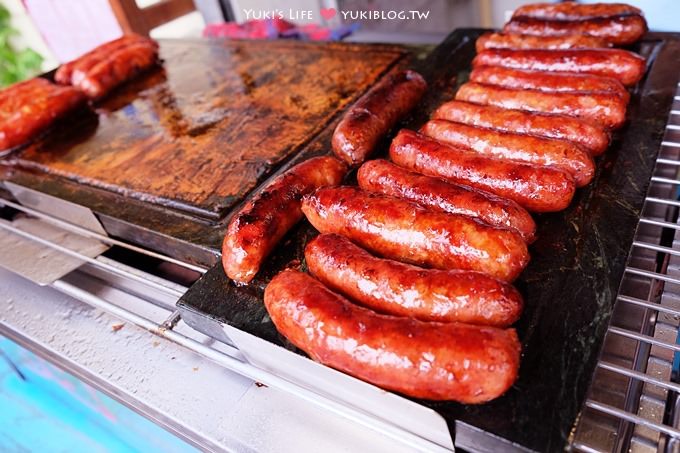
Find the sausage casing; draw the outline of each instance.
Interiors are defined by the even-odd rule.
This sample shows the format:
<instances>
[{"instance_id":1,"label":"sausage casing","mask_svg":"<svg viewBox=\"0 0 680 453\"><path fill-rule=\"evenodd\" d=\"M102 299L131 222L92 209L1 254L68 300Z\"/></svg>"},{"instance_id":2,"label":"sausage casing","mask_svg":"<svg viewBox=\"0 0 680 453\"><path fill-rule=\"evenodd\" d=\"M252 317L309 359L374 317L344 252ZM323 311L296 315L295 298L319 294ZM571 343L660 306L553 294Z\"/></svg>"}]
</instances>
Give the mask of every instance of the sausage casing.
<instances>
[{"instance_id":1,"label":"sausage casing","mask_svg":"<svg viewBox=\"0 0 680 453\"><path fill-rule=\"evenodd\" d=\"M607 149L610 138L608 133L604 129L584 120L568 116L545 114L520 110L505 109L491 105L481 105L455 100L444 103L433 113L432 118L445 120L482 127L521 134L527 134L569 141L580 144L590 151L592 155L596 156L601 154Z\"/></svg>"},{"instance_id":2,"label":"sausage casing","mask_svg":"<svg viewBox=\"0 0 680 453\"><path fill-rule=\"evenodd\" d=\"M258 194L249 201L230 221L222 248L222 264L227 276L239 283L247 283L255 277L263 261L281 239L303 216L299 206L302 196L322 186L340 184L346 172L346 166L333 157L316 157L296 165L277 177Z\"/></svg>"},{"instance_id":3,"label":"sausage casing","mask_svg":"<svg viewBox=\"0 0 680 453\"><path fill-rule=\"evenodd\" d=\"M439 269L458 269L479 271L505 281L513 281L528 263L529 257L526 244L518 233L508 230L494 228L468 217L427 209L414 202L364 191L355 187L322 187L303 198L302 210L311 224L322 233L335 233L343 235L359 245L379 255L392 259Z\"/></svg>"},{"instance_id":4,"label":"sausage casing","mask_svg":"<svg viewBox=\"0 0 680 453\"><path fill-rule=\"evenodd\" d=\"M314 360L386 389L395 391L414 397L435 400L453 400L465 403L482 403L495 398L507 391L517 378L519 364L520 344L514 329L477 326L460 323L437 323L379 314L351 303L308 275L294 270L286 270L274 277L265 290L264 301L267 310L278 331L295 345L307 353Z\"/></svg>"},{"instance_id":5,"label":"sausage casing","mask_svg":"<svg viewBox=\"0 0 680 453\"><path fill-rule=\"evenodd\" d=\"M645 59L634 53L620 49L584 49L550 50L537 49L532 50L489 49L476 54L472 64L474 68L481 66L498 66L516 69L552 72L560 72L583 73L615 78L626 86L635 84L643 77L645 70Z\"/></svg>"},{"instance_id":6,"label":"sausage casing","mask_svg":"<svg viewBox=\"0 0 680 453\"><path fill-rule=\"evenodd\" d=\"M530 17L540 19L545 19L567 21L582 20L609 17L635 15L642 16L642 11L634 6L622 3L600 3L582 4L575 2L556 2L551 3L534 3L521 6L514 11L512 18L525 17Z\"/></svg>"},{"instance_id":7,"label":"sausage casing","mask_svg":"<svg viewBox=\"0 0 680 453\"><path fill-rule=\"evenodd\" d=\"M437 119L428 121L422 128L420 132L430 137L453 146L472 150L480 155L518 161L541 166L548 166L560 169L572 175L578 188L586 185L593 179L595 172L595 164L589 153L580 145L566 141L500 131Z\"/></svg>"},{"instance_id":8,"label":"sausage casing","mask_svg":"<svg viewBox=\"0 0 680 453\"><path fill-rule=\"evenodd\" d=\"M627 104L630 95L622 83L618 79L588 74L537 71L517 69L495 66L478 66L470 73L470 81L478 83L501 86L514 89L528 89L552 92L571 92L575 91L582 92L601 92L618 94Z\"/></svg>"},{"instance_id":9,"label":"sausage casing","mask_svg":"<svg viewBox=\"0 0 680 453\"><path fill-rule=\"evenodd\" d=\"M359 165L373 152L383 136L404 116L416 105L426 90L427 84L420 74L413 71L407 70L386 78L370 90L353 105L340 121L333 134L332 141L332 149L337 156L350 165Z\"/></svg>"},{"instance_id":10,"label":"sausage casing","mask_svg":"<svg viewBox=\"0 0 680 453\"><path fill-rule=\"evenodd\" d=\"M402 130L397 135L390 146L390 158L398 165L423 174L444 178L455 183L466 184L514 201L530 211L537 212L551 212L563 210L568 206L575 192L575 183L569 174L560 170L548 167L542 168L522 163L509 161L501 161L452 147L409 130Z\"/></svg>"},{"instance_id":11,"label":"sausage casing","mask_svg":"<svg viewBox=\"0 0 680 453\"><path fill-rule=\"evenodd\" d=\"M551 20L522 17L515 18L504 25L503 32L511 34L525 34L539 36L549 36L584 35L601 38L616 46L623 46L632 44L640 40L647 30L647 24L644 18L638 15L605 17L573 21Z\"/></svg>"},{"instance_id":12,"label":"sausage casing","mask_svg":"<svg viewBox=\"0 0 680 453\"><path fill-rule=\"evenodd\" d=\"M455 96L457 100L486 105L492 105L502 108L571 116L595 123L608 129L614 129L622 126L626 118L626 103L619 96L603 93L544 92L537 90L518 90L492 85L485 85L472 82L468 82L460 87Z\"/></svg>"},{"instance_id":13,"label":"sausage casing","mask_svg":"<svg viewBox=\"0 0 680 453\"><path fill-rule=\"evenodd\" d=\"M612 46L606 40L592 36L580 35L554 36L541 36L499 33L486 33L477 39L476 44L477 53L487 49L501 48L506 49L551 49L555 50L564 49L589 48L606 48Z\"/></svg>"},{"instance_id":14,"label":"sausage casing","mask_svg":"<svg viewBox=\"0 0 680 453\"><path fill-rule=\"evenodd\" d=\"M425 321L457 322L504 327L509 326L519 318L523 305L521 295L513 286L484 274L470 271L425 269L415 266L373 256L344 237L334 234L321 234L308 243L305 249L305 259L309 272L328 287L380 313L411 317Z\"/></svg>"},{"instance_id":15,"label":"sausage casing","mask_svg":"<svg viewBox=\"0 0 680 453\"><path fill-rule=\"evenodd\" d=\"M358 170L357 177L359 186L365 190L414 201L422 205L454 214L464 215L478 219L484 223L497 228L504 228L516 231L528 242L533 241L536 228L535 222L527 211L513 201L471 187L450 183L441 179L412 172L385 160L372 160L363 164Z\"/></svg>"}]
</instances>

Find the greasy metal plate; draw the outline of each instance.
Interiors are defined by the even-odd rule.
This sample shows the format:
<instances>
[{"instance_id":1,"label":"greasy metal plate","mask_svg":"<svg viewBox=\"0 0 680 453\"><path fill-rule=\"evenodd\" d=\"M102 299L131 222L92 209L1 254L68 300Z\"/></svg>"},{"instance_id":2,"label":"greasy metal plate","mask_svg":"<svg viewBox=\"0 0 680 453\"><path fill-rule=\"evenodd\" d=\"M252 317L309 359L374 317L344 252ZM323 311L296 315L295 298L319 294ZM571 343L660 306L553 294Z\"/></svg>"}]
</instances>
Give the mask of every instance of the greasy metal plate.
<instances>
[{"instance_id":1,"label":"greasy metal plate","mask_svg":"<svg viewBox=\"0 0 680 453\"><path fill-rule=\"evenodd\" d=\"M632 91L627 124L617 132L607 153L598 159L598 169L594 182L578 191L570 207L563 212L536 216L539 238L530 248L532 261L516 283L525 298L525 312L516 327L524 345L519 380L505 395L490 403L476 406L418 401L442 414L447 421L457 446L472 450L483 449L490 451L520 447L540 451L554 451L563 449L587 390L621 279L664 130L680 70L680 35L650 33L634 49L649 59L646 77ZM219 264L205 274L177 303L195 327L209 333L225 323L297 352L275 329L262 303L262 292L270 278L286 266L304 266L302 251L307 240L316 234L309 224L303 223L285 238L252 284L238 289L228 282ZM481 34L481 30L456 30L417 68L431 84L428 93L409 126L416 129L440 103L453 98L458 86L468 78L476 38Z\"/></svg>"}]
</instances>

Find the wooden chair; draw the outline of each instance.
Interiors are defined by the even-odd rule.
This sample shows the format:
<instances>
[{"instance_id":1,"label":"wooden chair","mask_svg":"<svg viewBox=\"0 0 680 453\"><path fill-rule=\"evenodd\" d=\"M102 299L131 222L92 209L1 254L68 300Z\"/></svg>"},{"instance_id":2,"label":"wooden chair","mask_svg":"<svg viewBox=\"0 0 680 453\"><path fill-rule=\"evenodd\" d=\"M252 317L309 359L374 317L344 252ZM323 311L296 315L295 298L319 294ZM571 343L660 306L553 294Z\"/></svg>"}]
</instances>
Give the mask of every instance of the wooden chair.
<instances>
[{"instance_id":1,"label":"wooden chair","mask_svg":"<svg viewBox=\"0 0 680 453\"><path fill-rule=\"evenodd\" d=\"M137 4L135 0L108 0L121 27L125 33L134 32L148 37L151 30L159 26L192 12L196 9L193 0L162 0L149 6L141 9Z\"/></svg>"}]
</instances>

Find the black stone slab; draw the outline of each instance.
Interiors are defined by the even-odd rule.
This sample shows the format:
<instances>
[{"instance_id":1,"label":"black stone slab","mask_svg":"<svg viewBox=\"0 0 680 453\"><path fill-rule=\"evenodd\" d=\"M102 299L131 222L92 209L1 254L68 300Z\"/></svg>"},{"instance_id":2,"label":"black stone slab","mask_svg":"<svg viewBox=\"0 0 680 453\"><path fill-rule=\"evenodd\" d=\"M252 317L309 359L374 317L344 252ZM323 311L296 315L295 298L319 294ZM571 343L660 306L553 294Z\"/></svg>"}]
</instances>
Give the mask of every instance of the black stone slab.
<instances>
[{"instance_id":1,"label":"black stone slab","mask_svg":"<svg viewBox=\"0 0 680 453\"><path fill-rule=\"evenodd\" d=\"M650 33L633 49L649 59L646 77L633 89L626 126L616 133L610 148L599 160L596 177L590 185L578 191L570 207L561 213L537 215L538 240L530 246L532 261L516 283L525 298L526 308L516 327L524 345L519 380L506 395L490 403L476 406L418 401L442 414L456 438L456 446L483 448L489 450L518 446L537 451L563 450L587 391L623 273L680 74L680 35ZM289 234L252 284L239 289L228 282L219 264L213 268L184 295L178 305L193 326L206 332L219 330L219 323L227 323L279 345L295 350L274 328L261 301L264 287L271 277L287 266L303 266L302 253L305 242L317 233L305 222ZM410 127L418 127L438 104L453 97L458 85L467 79L474 54L474 41L483 31L466 29L453 32L417 69L429 80L430 89L421 109L407 122Z\"/></svg>"}]
</instances>

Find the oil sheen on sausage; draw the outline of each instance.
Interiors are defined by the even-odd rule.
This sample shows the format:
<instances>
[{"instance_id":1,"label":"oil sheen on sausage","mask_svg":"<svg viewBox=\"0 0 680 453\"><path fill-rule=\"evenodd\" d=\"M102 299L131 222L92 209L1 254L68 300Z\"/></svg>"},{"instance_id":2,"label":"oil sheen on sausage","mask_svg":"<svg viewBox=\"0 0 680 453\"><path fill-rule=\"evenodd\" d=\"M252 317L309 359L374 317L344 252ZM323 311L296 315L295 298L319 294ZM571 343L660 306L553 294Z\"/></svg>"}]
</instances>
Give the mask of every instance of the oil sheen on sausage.
<instances>
[{"instance_id":1,"label":"oil sheen on sausage","mask_svg":"<svg viewBox=\"0 0 680 453\"><path fill-rule=\"evenodd\" d=\"M608 17L636 15L641 16L643 12L634 6L622 3L597 3L583 4L575 2L554 2L552 3L533 3L521 6L514 11L512 18L525 17L566 21L581 20Z\"/></svg>"},{"instance_id":2,"label":"oil sheen on sausage","mask_svg":"<svg viewBox=\"0 0 680 453\"><path fill-rule=\"evenodd\" d=\"M530 214L515 202L472 187L451 183L438 178L422 175L400 167L386 160L371 160L363 164L358 170L357 177L359 186L365 190L414 201L424 206L451 213L475 218L493 227L510 229L516 231L528 242L533 242L536 226Z\"/></svg>"},{"instance_id":3,"label":"oil sheen on sausage","mask_svg":"<svg viewBox=\"0 0 680 453\"><path fill-rule=\"evenodd\" d=\"M257 273L263 261L281 239L303 216L300 207L301 197L322 186L336 185L341 182L346 172L344 164L332 157L316 157L296 165L275 179L240 210L230 221L222 248L222 265L228 277L242 284L251 281Z\"/></svg>"},{"instance_id":4,"label":"oil sheen on sausage","mask_svg":"<svg viewBox=\"0 0 680 453\"><path fill-rule=\"evenodd\" d=\"M388 77L379 83L358 100L349 110L341 120L335 130L332 139L332 148L336 156L350 165L359 165L373 152L380 141L391 128L416 105L426 90L427 85L424 79L416 72L408 70Z\"/></svg>"},{"instance_id":5,"label":"oil sheen on sausage","mask_svg":"<svg viewBox=\"0 0 680 453\"><path fill-rule=\"evenodd\" d=\"M586 186L595 175L595 164L589 153L581 146L568 141L532 136L500 131L435 119L427 122L421 129L421 133L437 140L454 146L472 150L480 155L523 162L540 166L547 166L557 168L570 174L578 187Z\"/></svg>"},{"instance_id":6,"label":"oil sheen on sausage","mask_svg":"<svg viewBox=\"0 0 680 453\"><path fill-rule=\"evenodd\" d=\"M546 92L535 90L517 90L491 85L485 85L472 82L468 82L460 87L455 96L456 100L485 105L492 105L502 108L571 116L595 123L607 129L615 129L620 127L624 124L626 117L626 103L619 96L603 93Z\"/></svg>"},{"instance_id":7,"label":"oil sheen on sausage","mask_svg":"<svg viewBox=\"0 0 680 453\"><path fill-rule=\"evenodd\" d=\"M469 217L431 210L410 201L368 192L355 187L342 186L321 188L303 198L302 211L313 226L321 232L342 234L363 247L384 257L419 265L441 269L458 269L479 271L505 281L513 281L521 272L530 260L526 244L519 234L509 230L493 228Z\"/></svg>"},{"instance_id":8,"label":"oil sheen on sausage","mask_svg":"<svg viewBox=\"0 0 680 453\"><path fill-rule=\"evenodd\" d=\"M611 46L606 40L592 36L578 35L556 36L557 37L499 33L486 33L477 39L476 44L477 53L487 49L501 48L506 49L550 49L555 50L564 49L587 48L606 48Z\"/></svg>"},{"instance_id":9,"label":"oil sheen on sausage","mask_svg":"<svg viewBox=\"0 0 680 453\"><path fill-rule=\"evenodd\" d=\"M582 145L594 156L600 155L607 149L610 139L609 135L603 128L584 120L567 116L501 108L491 105L482 105L453 100L442 104L432 115L432 119L442 119L465 124L521 134L527 134L569 141Z\"/></svg>"},{"instance_id":10,"label":"oil sheen on sausage","mask_svg":"<svg viewBox=\"0 0 680 453\"><path fill-rule=\"evenodd\" d=\"M494 399L507 391L517 378L521 347L515 330L456 323L425 322L410 318L381 315L353 304L308 275L294 270L286 270L276 276L265 289L264 302L271 319L280 333L316 361L386 389L396 391L413 397L435 400L453 400L468 404L481 403Z\"/></svg>"},{"instance_id":11,"label":"oil sheen on sausage","mask_svg":"<svg viewBox=\"0 0 680 453\"><path fill-rule=\"evenodd\" d=\"M521 295L513 286L484 274L470 271L426 269L412 265L373 256L344 237L336 234L321 234L308 243L305 249L305 261L310 273L331 289L380 313L410 317L426 321L455 322L506 327L514 323L520 316L523 305Z\"/></svg>"},{"instance_id":12,"label":"oil sheen on sausage","mask_svg":"<svg viewBox=\"0 0 680 453\"><path fill-rule=\"evenodd\" d=\"M575 183L569 174L560 170L548 167L539 167L517 162L499 160L482 156L472 152L455 148L409 130L401 130L393 141L390 148L390 158L399 166L427 175L444 178L452 182L469 185L515 201L526 209L533 212L553 212L565 209L571 201L575 192Z\"/></svg>"}]
</instances>

